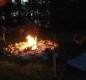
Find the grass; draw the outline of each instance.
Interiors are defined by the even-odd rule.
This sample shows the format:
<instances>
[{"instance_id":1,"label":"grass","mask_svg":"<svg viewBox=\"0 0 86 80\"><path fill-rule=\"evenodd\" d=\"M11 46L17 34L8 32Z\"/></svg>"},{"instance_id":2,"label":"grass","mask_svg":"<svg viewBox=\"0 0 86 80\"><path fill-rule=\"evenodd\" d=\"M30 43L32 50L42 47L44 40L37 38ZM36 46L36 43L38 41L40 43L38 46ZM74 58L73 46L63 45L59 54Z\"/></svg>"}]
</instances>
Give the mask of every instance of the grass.
<instances>
[{"instance_id":1,"label":"grass","mask_svg":"<svg viewBox=\"0 0 86 80\"><path fill-rule=\"evenodd\" d=\"M23 80L29 80L27 79L31 80L35 80L33 79L37 80L41 80L39 79L44 80L45 80L46 77L46 80L50 80L50 78L54 78L54 77L52 73L52 68L47 66L47 65L39 63L28 63L27 65L17 64L12 62L6 61L0 61L0 78L1 76L3 80L4 78L8 80L9 79L13 79L11 80L15 79L18 80L16 79Z\"/></svg>"}]
</instances>

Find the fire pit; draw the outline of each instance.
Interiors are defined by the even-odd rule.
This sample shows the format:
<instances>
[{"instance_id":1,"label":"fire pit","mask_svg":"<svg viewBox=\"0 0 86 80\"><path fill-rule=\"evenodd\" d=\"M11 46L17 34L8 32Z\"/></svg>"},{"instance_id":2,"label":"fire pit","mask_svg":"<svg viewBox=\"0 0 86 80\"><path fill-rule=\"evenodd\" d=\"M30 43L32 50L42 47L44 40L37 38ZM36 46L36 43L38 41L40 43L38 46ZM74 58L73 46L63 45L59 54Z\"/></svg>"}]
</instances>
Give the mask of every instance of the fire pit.
<instances>
[{"instance_id":1,"label":"fire pit","mask_svg":"<svg viewBox=\"0 0 86 80\"><path fill-rule=\"evenodd\" d=\"M20 59L25 60L31 59L34 58L38 58L42 59L43 58L47 59L48 57L46 50L48 49L48 50L52 52L53 50L54 52L54 48L59 46L58 45L58 44L50 40L45 40L37 41L37 37L34 38L29 35L25 38L28 39L24 42L21 42L13 44L8 45L5 49L4 47L4 52L6 55L11 57L12 56L13 56Z\"/></svg>"}]
</instances>

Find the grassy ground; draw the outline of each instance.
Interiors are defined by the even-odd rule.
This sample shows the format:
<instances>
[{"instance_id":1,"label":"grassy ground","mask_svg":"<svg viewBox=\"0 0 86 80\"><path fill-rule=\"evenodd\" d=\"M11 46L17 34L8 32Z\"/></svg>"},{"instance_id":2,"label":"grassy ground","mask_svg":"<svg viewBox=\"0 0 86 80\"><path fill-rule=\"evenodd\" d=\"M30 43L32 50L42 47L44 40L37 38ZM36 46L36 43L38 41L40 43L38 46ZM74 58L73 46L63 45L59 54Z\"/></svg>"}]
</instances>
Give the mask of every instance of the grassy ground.
<instances>
[{"instance_id":1,"label":"grassy ground","mask_svg":"<svg viewBox=\"0 0 86 80\"><path fill-rule=\"evenodd\" d=\"M59 58L58 57L57 64L57 76L54 76L53 71L53 66L52 61L49 61L45 63L43 63L39 61L31 62L26 63L28 64L23 64L17 63L17 61L14 62L9 59L8 58L3 56L1 52L1 50L2 52L2 47L4 47L3 43L0 43L0 53L1 53L0 60L0 80L63 80L67 80L67 78L65 79L64 76L61 75L61 71L63 70L66 59L64 62L65 57L64 59L65 56L63 56ZM41 38L44 39L50 39L55 41L59 43L58 44L62 47L66 47L66 46L70 47L68 46L71 42L72 44L74 34L76 33L72 32L56 32L52 34L54 35L52 35L51 31L50 33L44 33L40 35L39 36L41 40ZM23 41L23 40L25 36L18 36L18 35L16 32L15 34L7 35L6 34L6 38L7 44L18 42Z\"/></svg>"},{"instance_id":2,"label":"grassy ground","mask_svg":"<svg viewBox=\"0 0 86 80\"><path fill-rule=\"evenodd\" d=\"M52 71L52 67L50 67L44 64L38 63L28 63L27 65L19 64L14 63L6 60L2 60L4 61L0 61L0 78L2 79L11 80L9 79L14 80L44 80L57 79L53 76Z\"/></svg>"}]
</instances>

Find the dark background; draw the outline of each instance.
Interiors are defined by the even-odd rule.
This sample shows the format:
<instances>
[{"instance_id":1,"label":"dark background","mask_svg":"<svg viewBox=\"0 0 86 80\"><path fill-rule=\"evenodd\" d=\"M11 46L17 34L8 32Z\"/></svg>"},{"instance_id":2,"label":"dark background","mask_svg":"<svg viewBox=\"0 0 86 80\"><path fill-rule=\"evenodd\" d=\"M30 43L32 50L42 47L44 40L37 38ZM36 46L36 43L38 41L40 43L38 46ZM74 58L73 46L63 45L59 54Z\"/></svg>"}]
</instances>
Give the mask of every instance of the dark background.
<instances>
[{"instance_id":1,"label":"dark background","mask_svg":"<svg viewBox=\"0 0 86 80\"><path fill-rule=\"evenodd\" d=\"M27 21L33 20L36 19L40 18L39 19L39 21L43 21L41 22L40 22L42 27L46 27L47 24L47 28L49 28L55 30L59 30L74 31L85 31L86 21L85 23L86 19L86 1L84 0L85 1L77 0L51 0L50 1L49 6L46 1L46 0L41 0L46 2L44 5L43 2L41 5L37 4L37 0L30 0L29 3L25 4L28 5L29 5L29 9L30 10L26 12L29 13L31 10L36 11L36 9L40 9L39 10L40 13L38 18L36 15L32 17L34 18L32 19L30 15L26 16L25 15L27 14L23 14L21 17L21 13L28 9L28 8L24 9L22 9L22 6L19 1L21 0L15 0L17 1L17 5L13 4L11 1L7 4L0 7L0 16L4 15L3 14L2 12L4 12L5 19L4 21L1 17L0 20L0 24L1 26L4 25L7 27L14 27L12 26L16 27L16 25L24 25L26 20ZM16 10L20 11L17 16L18 17L12 17L11 13L12 11L16 11ZM50 14L51 15L47 15L46 10L49 10ZM46 16L42 15L44 16L41 16L42 12L46 14ZM48 20L49 18L49 22L48 24ZM16 20L15 22L12 20ZM32 3L30 2L33 1ZM45 6L48 5L47 7ZM49 0L47 0L48 2ZM37 24L39 24L38 22ZM27 17L27 20L26 19Z\"/></svg>"},{"instance_id":2,"label":"dark background","mask_svg":"<svg viewBox=\"0 0 86 80\"><path fill-rule=\"evenodd\" d=\"M70 30L74 31L81 30L79 31L83 30L81 31L85 30L86 22L85 23L86 19L86 9L85 11L86 7L86 4L85 6L86 1L74 0L68 1L70 0L57 0L52 3L54 4L52 4L54 9L51 10L53 10L54 20L53 18L53 23L57 26L59 26L59 28L65 30L63 29L67 30L72 31Z\"/></svg>"}]
</instances>

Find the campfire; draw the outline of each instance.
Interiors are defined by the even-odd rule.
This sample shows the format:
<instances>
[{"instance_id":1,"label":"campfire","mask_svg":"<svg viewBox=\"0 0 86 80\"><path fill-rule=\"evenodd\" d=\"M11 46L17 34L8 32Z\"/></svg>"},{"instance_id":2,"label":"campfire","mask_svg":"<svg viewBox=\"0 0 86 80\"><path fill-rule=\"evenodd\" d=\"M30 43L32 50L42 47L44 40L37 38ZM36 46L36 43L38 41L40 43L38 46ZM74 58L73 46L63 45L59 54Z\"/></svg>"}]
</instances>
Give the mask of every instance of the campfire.
<instances>
[{"instance_id":1,"label":"campfire","mask_svg":"<svg viewBox=\"0 0 86 80\"><path fill-rule=\"evenodd\" d=\"M58 47L58 44L50 40L45 40L37 41L37 35L35 38L29 35L26 37L26 41L25 42L21 42L13 44L8 45L6 48L4 48L5 53L7 53L12 56L12 55L15 56L19 57L23 56L21 57L32 55L39 55L37 54L41 55L45 53L43 52L47 49L51 49L49 50L53 51L55 47Z\"/></svg>"}]
</instances>

